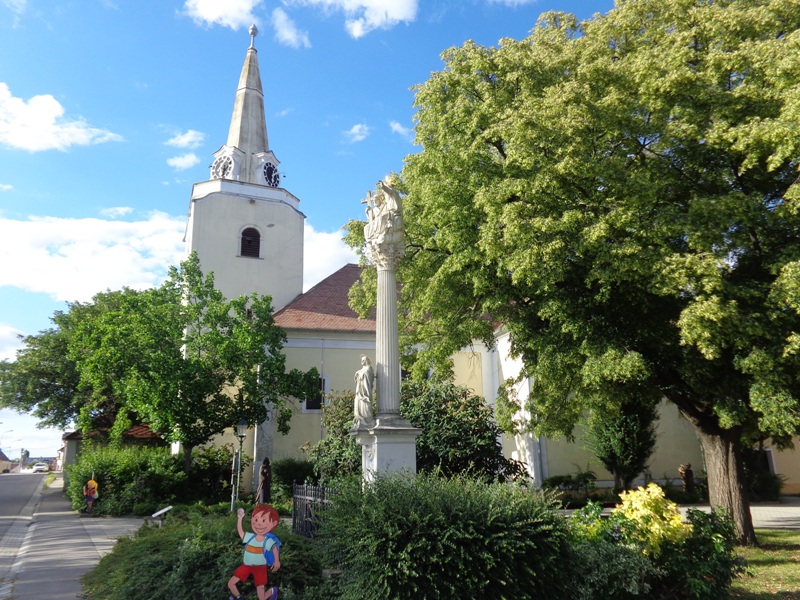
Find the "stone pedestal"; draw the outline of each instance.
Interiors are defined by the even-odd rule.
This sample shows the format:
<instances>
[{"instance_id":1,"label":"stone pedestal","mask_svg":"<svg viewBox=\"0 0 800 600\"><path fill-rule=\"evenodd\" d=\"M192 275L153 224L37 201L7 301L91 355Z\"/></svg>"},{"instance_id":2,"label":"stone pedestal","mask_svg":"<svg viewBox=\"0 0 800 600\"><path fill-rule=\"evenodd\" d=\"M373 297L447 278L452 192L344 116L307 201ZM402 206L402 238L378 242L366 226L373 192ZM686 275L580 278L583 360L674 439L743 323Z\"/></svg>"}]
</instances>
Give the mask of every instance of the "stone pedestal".
<instances>
[{"instance_id":1,"label":"stone pedestal","mask_svg":"<svg viewBox=\"0 0 800 600\"><path fill-rule=\"evenodd\" d=\"M362 470L364 482L372 482L378 474L393 472L407 472L412 474L416 473L416 438L422 431L412 426L402 419L393 419L386 423L382 423L380 419L371 427L351 431L351 435L355 436L356 441L362 448Z\"/></svg>"}]
</instances>

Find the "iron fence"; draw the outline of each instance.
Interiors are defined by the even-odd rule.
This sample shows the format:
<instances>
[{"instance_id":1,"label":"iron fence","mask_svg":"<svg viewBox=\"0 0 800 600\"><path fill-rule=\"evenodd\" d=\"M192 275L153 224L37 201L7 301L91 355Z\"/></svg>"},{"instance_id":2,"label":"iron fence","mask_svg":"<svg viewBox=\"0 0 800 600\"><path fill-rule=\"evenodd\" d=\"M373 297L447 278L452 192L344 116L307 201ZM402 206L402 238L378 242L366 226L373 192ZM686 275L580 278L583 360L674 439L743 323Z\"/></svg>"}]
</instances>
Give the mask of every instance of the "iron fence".
<instances>
[{"instance_id":1,"label":"iron fence","mask_svg":"<svg viewBox=\"0 0 800 600\"><path fill-rule=\"evenodd\" d=\"M322 485L302 484L293 483L293 492L292 532L311 538L318 531L320 523L320 516L323 506L330 503L334 491L330 488Z\"/></svg>"}]
</instances>

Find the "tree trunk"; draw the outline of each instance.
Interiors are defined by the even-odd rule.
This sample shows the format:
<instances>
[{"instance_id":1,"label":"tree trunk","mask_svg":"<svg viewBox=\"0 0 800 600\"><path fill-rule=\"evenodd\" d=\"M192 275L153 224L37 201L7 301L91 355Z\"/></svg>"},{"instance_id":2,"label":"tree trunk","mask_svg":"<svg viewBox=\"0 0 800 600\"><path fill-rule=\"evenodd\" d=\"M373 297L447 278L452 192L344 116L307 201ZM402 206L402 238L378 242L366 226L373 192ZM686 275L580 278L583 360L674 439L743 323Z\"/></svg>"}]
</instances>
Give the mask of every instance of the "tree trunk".
<instances>
[{"instance_id":1,"label":"tree trunk","mask_svg":"<svg viewBox=\"0 0 800 600\"><path fill-rule=\"evenodd\" d=\"M712 433L705 432L696 425L705 457L711 508L719 506L725 507L730 513L736 528L738 543L744 545L757 545L750 509L749 500L745 482L743 460L740 445L740 435L738 430L722 430Z\"/></svg>"},{"instance_id":2,"label":"tree trunk","mask_svg":"<svg viewBox=\"0 0 800 600\"><path fill-rule=\"evenodd\" d=\"M183 467L185 474L189 475L191 469L192 463L192 454L193 446L186 444L182 444L183 456Z\"/></svg>"}]
</instances>

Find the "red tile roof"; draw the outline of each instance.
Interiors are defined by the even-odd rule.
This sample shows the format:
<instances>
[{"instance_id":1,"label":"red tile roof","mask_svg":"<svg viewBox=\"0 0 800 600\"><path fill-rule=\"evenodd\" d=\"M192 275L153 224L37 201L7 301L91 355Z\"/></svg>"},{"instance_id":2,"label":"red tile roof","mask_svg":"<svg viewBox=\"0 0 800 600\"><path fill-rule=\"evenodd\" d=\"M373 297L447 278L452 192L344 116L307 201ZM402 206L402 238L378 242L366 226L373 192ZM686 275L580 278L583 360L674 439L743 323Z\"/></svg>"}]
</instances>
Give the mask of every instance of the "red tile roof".
<instances>
[{"instance_id":1,"label":"red tile roof","mask_svg":"<svg viewBox=\"0 0 800 600\"><path fill-rule=\"evenodd\" d=\"M354 264L347 264L275 313L275 323L284 329L376 333L375 309L365 318L359 318L358 314L349 307L348 300L349 289L360 277L361 267Z\"/></svg>"},{"instance_id":2,"label":"red tile roof","mask_svg":"<svg viewBox=\"0 0 800 600\"><path fill-rule=\"evenodd\" d=\"M160 440L161 436L151 430L146 423L143 423L130 427L124 434L124 438L143 439ZM90 432L86 437L79 431L68 432L62 435L62 440L81 440L85 437L93 438L101 434L106 434L109 430L105 428Z\"/></svg>"}]
</instances>

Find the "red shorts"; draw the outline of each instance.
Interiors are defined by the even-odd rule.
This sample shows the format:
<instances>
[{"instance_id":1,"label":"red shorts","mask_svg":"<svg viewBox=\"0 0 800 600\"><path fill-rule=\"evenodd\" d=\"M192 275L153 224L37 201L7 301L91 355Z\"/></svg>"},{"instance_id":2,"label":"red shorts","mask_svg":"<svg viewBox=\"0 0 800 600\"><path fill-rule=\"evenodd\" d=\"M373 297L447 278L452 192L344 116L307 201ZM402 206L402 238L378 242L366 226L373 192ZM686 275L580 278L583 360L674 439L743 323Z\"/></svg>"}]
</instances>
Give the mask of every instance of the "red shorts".
<instances>
[{"instance_id":1,"label":"red shorts","mask_svg":"<svg viewBox=\"0 0 800 600\"><path fill-rule=\"evenodd\" d=\"M252 566L241 564L232 575L242 581L245 581L252 574L255 586L266 586L268 578L267 565L258 565Z\"/></svg>"}]
</instances>

